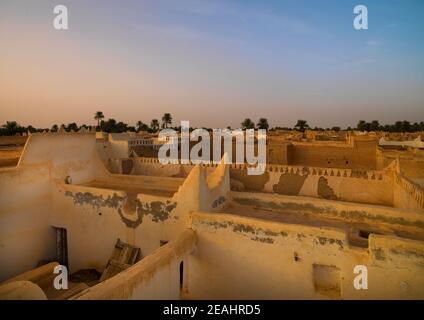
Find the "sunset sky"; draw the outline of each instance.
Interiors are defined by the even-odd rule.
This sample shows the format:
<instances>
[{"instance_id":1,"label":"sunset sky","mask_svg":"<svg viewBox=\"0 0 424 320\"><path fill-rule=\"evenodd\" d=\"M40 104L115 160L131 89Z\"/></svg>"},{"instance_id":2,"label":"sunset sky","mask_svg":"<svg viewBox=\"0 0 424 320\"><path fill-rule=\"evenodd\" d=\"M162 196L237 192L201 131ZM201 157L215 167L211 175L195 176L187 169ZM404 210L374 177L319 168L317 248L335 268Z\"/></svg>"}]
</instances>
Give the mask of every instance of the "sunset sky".
<instances>
[{"instance_id":1,"label":"sunset sky","mask_svg":"<svg viewBox=\"0 0 424 320\"><path fill-rule=\"evenodd\" d=\"M192 126L223 127L237 127L247 116L256 122L259 117L266 117L272 126L293 126L298 118L307 119L311 126L353 126L361 119L368 120L378 119L382 123L390 123L397 120L424 121L424 1L402 0L369 1L333 0L316 1L306 0L253 1L137 0L45 0L0 0L0 124L13 119L21 124L42 127L71 122L95 124L94 111L101 110L108 117L134 125L139 120L149 123L152 118L160 119L163 113L171 112L175 124L181 120L189 120ZM353 27L353 7L358 4L366 4L369 11L369 30L356 31ZM53 28L53 7L59 4L66 5L69 11L69 31L58 31Z\"/></svg>"}]
</instances>

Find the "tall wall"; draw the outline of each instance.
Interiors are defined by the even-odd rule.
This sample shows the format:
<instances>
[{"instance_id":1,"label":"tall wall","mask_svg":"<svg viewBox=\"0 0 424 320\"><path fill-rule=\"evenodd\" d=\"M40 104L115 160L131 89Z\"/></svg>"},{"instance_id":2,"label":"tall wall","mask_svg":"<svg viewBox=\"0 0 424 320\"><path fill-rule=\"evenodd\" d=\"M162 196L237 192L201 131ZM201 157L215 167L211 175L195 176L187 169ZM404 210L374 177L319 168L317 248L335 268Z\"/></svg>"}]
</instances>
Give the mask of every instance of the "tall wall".
<instances>
[{"instance_id":1,"label":"tall wall","mask_svg":"<svg viewBox=\"0 0 424 320\"><path fill-rule=\"evenodd\" d=\"M36 267L40 261L54 259L56 255L56 236L53 226L52 217L61 209L52 207L52 196L56 181L77 183L88 181L108 173L97 156L95 145L95 135L70 133L62 134L51 133L31 135L28 139L17 167L8 169L0 169L0 245L0 280L6 279Z\"/></svg>"},{"instance_id":2,"label":"tall wall","mask_svg":"<svg viewBox=\"0 0 424 320\"><path fill-rule=\"evenodd\" d=\"M345 168L372 170L377 169L377 141L355 140L352 145L339 143L303 143L299 142L293 143L291 148L290 165L298 165L322 167Z\"/></svg>"},{"instance_id":3,"label":"tall wall","mask_svg":"<svg viewBox=\"0 0 424 320\"><path fill-rule=\"evenodd\" d=\"M69 269L71 273L82 269L93 268L102 270L105 266L113 251L113 249L118 238L125 242L129 242L132 238L130 231L122 221L117 211L118 209L123 208L125 195L121 192L117 191L91 188L80 186L62 184L58 184L52 191L52 213L49 223L56 227L65 228L67 231L67 238Z\"/></svg>"},{"instance_id":4,"label":"tall wall","mask_svg":"<svg viewBox=\"0 0 424 320\"><path fill-rule=\"evenodd\" d=\"M107 174L107 172L99 158L97 152L95 134L91 133L82 134L80 133L69 133L59 134L52 133L48 134L38 134L30 136L24 149L18 167L37 166L48 166L51 170L51 178L63 181L69 176L72 183L79 183L91 180L96 176L101 176Z\"/></svg>"},{"instance_id":5,"label":"tall wall","mask_svg":"<svg viewBox=\"0 0 424 320\"><path fill-rule=\"evenodd\" d=\"M53 259L56 253L56 236L54 230L49 223L50 205L50 192L49 171L48 167L34 167L22 168L16 167L8 169L0 169L0 281L2 281L36 267L39 261Z\"/></svg>"},{"instance_id":6,"label":"tall wall","mask_svg":"<svg viewBox=\"0 0 424 320\"><path fill-rule=\"evenodd\" d=\"M274 143L269 142L267 146L267 163L272 164L289 165L287 164L293 163L292 157L293 153L293 147L292 143L288 142L272 142Z\"/></svg>"}]
</instances>

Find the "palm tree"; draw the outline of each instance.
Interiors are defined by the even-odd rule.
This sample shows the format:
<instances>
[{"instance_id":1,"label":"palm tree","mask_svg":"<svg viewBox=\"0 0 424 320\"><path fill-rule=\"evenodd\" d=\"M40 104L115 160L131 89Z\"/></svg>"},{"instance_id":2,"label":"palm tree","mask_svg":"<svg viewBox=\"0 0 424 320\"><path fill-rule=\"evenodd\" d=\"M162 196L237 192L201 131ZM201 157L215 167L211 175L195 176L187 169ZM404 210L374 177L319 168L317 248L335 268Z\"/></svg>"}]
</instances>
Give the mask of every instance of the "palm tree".
<instances>
[{"instance_id":1,"label":"palm tree","mask_svg":"<svg viewBox=\"0 0 424 320\"><path fill-rule=\"evenodd\" d=\"M306 120L297 120L297 123L294 128L297 128L299 131L304 132L305 130L305 129L309 128L309 126Z\"/></svg>"},{"instance_id":2,"label":"palm tree","mask_svg":"<svg viewBox=\"0 0 424 320\"><path fill-rule=\"evenodd\" d=\"M244 130L249 129L254 129L255 125L251 119L250 118L246 118L241 124L241 125Z\"/></svg>"},{"instance_id":3,"label":"palm tree","mask_svg":"<svg viewBox=\"0 0 424 320\"><path fill-rule=\"evenodd\" d=\"M403 122L401 121L396 121L394 125L394 131L397 132L402 132L402 126Z\"/></svg>"},{"instance_id":4,"label":"palm tree","mask_svg":"<svg viewBox=\"0 0 424 320\"><path fill-rule=\"evenodd\" d=\"M364 120L360 120L357 125L357 130L362 131L366 131L367 125L366 121Z\"/></svg>"},{"instance_id":5,"label":"palm tree","mask_svg":"<svg viewBox=\"0 0 424 320\"><path fill-rule=\"evenodd\" d=\"M370 125L370 131L378 131L380 129L380 125L378 120L373 120Z\"/></svg>"},{"instance_id":6,"label":"palm tree","mask_svg":"<svg viewBox=\"0 0 424 320\"><path fill-rule=\"evenodd\" d=\"M73 123L69 123L66 127L66 131L71 132L71 131L73 132L77 132L78 130L78 126L74 121Z\"/></svg>"},{"instance_id":7,"label":"palm tree","mask_svg":"<svg viewBox=\"0 0 424 320\"><path fill-rule=\"evenodd\" d=\"M265 118L260 118L257 124L257 126L259 129L263 129L268 130L269 128L268 120Z\"/></svg>"},{"instance_id":8,"label":"palm tree","mask_svg":"<svg viewBox=\"0 0 424 320\"><path fill-rule=\"evenodd\" d=\"M167 128L169 127L167 126L172 124L172 117L170 113L165 113L162 118L162 124L163 122L162 126L163 128Z\"/></svg>"},{"instance_id":9,"label":"palm tree","mask_svg":"<svg viewBox=\"0 0 424 320\"><path fill-rule=\"evenodd\" d=\"M104 120L104 116L103 112L99 111L98 110L95 114L94 119L97 120L97 127L100 127L100 122L103 118Z\"/></svg>"},{"instance_id":10,"label":"palm tree","mask_svg":"<svg viewBox=\"0 0 424 320\"><path fill-rule=\"evenodd\" d=\"M148 127L147 124L146 124L141 121L139 121L136 123L137 131L147 131Z\"/></svg>"},{"instance_id":11,"label":"palm tree","mask_svg":"<svg viewBox=\"0 0 424 320\"><path fill-rule=\"evenodd\" d=\"M15 121L7 121L5 125L2 126L6 135L15 135L20 129L21 128L19 124Z\"/></svg>"},{"instance_id":12,"label":"palm tree","mask_svg":"<svg viewBox=\"0 0 424 320\"><path fill-rule=\"evenodd\" d=\"M412 131L409 129L411 129L411 125L409 121L404 120L403 122L402 120L402 132L408 132Z\"/></svg>"},{"instance_id":13,"label":"palm tree","mask_svg":"<svg viewBox=\"0 0 424 320\"><path fill-rule=\"evenodd\" d=\"M39 132L39 129L34 128L32 125L29 125L26 127L26 131L32 133Z\"/></svg>"},{"instance_id":14,"label":"palm tree","mask_svg":"<svg viewBox=\"0 0 424 320\"><path fill-rule=\"evenodd\" d=\"M157 131L159 128L159 121L157 119L153 119L151 122L150 126L153 131Z\"/></svg>"}]
</instances>

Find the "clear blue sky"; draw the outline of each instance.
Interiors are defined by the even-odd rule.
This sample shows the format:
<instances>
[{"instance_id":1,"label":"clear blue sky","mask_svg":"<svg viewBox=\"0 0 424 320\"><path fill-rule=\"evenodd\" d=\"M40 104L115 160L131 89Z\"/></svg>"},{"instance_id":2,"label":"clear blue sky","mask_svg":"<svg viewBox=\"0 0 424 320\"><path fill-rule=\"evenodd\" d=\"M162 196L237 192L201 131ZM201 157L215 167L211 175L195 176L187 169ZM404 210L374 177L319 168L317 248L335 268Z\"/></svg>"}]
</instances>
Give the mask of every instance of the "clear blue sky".
<instances>
[{"instance_id":1,"label":"clear blue sky","mask_svg":"<svg viewBox=\"0 0 424 320\"><path fill-rule=\"evenodd\" d=\"M119 1L71 0L43 1L1 0L0 5L0 122L15 120L25 125L48 126L54 123L94 123L93 114L98 108L108 117L134 124L139 120L149 123L152 118L160 118L164 112L171 112L175 121L188 120L194 125L213 127L238 126L246 116L255 121L260 117L267 117L272 125L293 126L298 118L306 119L313 126L355 125L360 119L389 123L397 120L424 121L424 0L377 0L367 1L333 0L228 1L162 0L147 1L127 0ZM57 31L52 27L53 7L58 4L67 5L69 12L69 31ZM365 3L369 12L369 30L358 31L353 28L353 6Z\"/></svg>"}]
</instances>

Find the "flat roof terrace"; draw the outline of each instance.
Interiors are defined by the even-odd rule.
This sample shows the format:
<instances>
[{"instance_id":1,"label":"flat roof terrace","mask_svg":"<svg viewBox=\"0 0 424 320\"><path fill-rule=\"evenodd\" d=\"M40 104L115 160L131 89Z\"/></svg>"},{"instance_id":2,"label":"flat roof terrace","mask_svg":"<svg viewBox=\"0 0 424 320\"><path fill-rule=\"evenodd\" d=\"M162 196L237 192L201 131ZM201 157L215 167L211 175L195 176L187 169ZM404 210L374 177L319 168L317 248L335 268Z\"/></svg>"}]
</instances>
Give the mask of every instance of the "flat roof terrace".
<instances>
[{"instance_id":1,"label":"flat roof terrace","mask_svg":"<svg viewBox=\"0 0 424 320\"><path fill-rule=\"evenodd\" d=\"M123 191L127 193L130 197L131 194L143 194L159 196L168 197L172 197L178 189L178 186L175 190L165 189L161 189L159 185L158 187L146 185L135 185L116 182L112 182L97 180L93 180L79 185L83 186L103 189Z\"/></svg>"},{"instance_id":2,"label":"flat roof terrace","mask_svg":"<svg viewBox=\"0 0 424 320\"><path fill-rule=\"evenodd\" d=\"M137 175L138 176L119 174L111 174L103 178L95 179L81 183L78 185L89 187L112 190L122 191L128 194L145 194L158 196L171 197L173 196L185 179L183 178Z\"/></svg>"},{"instance_id":3,"label":"flat roof terrace","mask_svg":"<svg viewBox=\"0 0 424 320\"><path fill-rule=\"evenodd\" d=\"M367 205L306 197L262 194L258 193L231 192L233 200L229 202L219 211L223 213L290 224L296 224L317 227L328 227L343 230L347 233L351 244L360 247L367 247L367 241L369 234L390 235L408 239L424 241L424 216L414 212L405 210L373 205Z\"/></svg>"}]
</instances>

